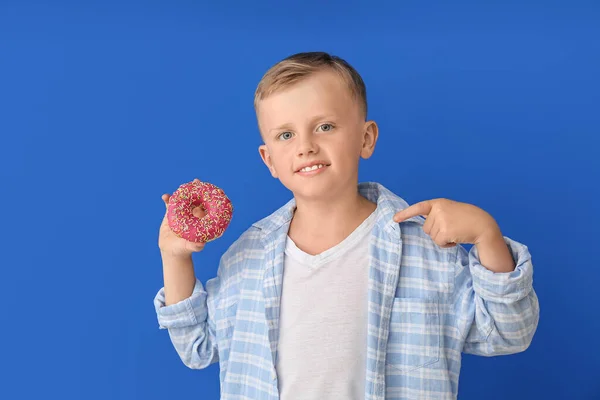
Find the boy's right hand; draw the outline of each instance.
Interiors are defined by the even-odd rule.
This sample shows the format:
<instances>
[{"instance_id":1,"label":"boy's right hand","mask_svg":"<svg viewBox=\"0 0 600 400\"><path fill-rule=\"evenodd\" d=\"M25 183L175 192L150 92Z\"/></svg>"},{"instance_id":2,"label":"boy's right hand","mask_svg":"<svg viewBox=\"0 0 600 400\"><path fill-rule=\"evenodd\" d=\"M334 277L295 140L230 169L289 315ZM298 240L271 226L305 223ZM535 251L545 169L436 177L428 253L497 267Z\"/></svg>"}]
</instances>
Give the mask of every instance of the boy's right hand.
<instances>
[{"instance_id":1,"label":"boy's right hand","mask_svg":"<svg viewBox=\"0 0 600 400\"><path fill-rule=\"evenodd\" d=\"M175 235L169 226L167 216L167 212L170 195L168 194L163 194L162 199L166 208L164 216L160 227L158 245L162 254L172 257L189 257L192 253L201 251L204 247L206 243L196 243L188 241ZM205 214L201 207L195 207L192 212L195 217L202 218ZM194 182L199 182L199 179L194 179Z\"/></svg>"}]
</instances>

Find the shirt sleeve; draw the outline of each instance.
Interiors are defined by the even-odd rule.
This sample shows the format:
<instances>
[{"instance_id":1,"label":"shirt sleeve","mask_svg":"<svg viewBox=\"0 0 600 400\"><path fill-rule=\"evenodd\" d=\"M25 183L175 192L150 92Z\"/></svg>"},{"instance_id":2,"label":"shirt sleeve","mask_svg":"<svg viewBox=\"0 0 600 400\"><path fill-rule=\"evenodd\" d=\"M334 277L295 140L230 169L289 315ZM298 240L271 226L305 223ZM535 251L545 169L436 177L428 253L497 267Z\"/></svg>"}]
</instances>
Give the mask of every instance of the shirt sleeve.
<instances>
[{"instance_id":1,"label":"shirt sleeve","mask_svg":"<svg viewBox=\"0 0 600 400\"><path fill-rule=\"evenodd\" d=\"M464 247L458 246L452 260L455 266L456 300L454 304L457 318L457 328L464 343L462 352L476 355L491 356L516 353L526 350L531 343L539 321L539 302L533 287L533 267L530 253L526 246L507 237L503 237L516 265L513 271L502 273L497 273L487 269L481 264L476 246L467 251Z\"/></svg>"},{"instance_id":2,"label":"shirt sleeve","mask_svg":"<svg viewBox=\"0 0 600 400\"><path fill-rule=\"evenodd\" d=\"M205 289L201 282L197 279L192 293L189 297L171 305L165 305L164 287L159 290L154 299L154 304L160 329L168 330L172 344L185 365L193 369L202 369L218 361L218 354L215 335L214 312L214 304L219 292L220 278L216 277L208 281Z\"/></svg>"},{"instance_id":3,"label":"shirt sleeve","mask_svg":"<svg viewBox=\"0 0 600 400\"><path fill-rule=\"evenodd\" d=\"M206 299L207 295L201 282L197 279L191 296L177 303L167 306L165 304L165 300L164 287L160 289L154 299L154 303L160 329L179 328L192 326L207 319L207 314Z\"/></svg>"}]
</instances>

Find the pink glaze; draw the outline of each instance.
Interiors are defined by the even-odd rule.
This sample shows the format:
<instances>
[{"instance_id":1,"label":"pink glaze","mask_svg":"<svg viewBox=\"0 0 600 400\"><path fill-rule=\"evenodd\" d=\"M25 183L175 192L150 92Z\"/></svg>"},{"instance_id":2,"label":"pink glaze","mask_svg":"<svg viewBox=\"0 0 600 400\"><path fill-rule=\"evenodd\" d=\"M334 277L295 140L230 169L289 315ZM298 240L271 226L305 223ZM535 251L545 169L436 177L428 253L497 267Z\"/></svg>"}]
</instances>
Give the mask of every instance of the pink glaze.
<instances>
[{"instance_id":1,"label":"pink glaze","mask_svg":"<svg viewBox=\"0 0 600 400\"><path fill-rule=\"evenodd\" d=\"M191 242L208 242L218 238L222 235L230 223L233 212L233 207L230 200L221 189L214 185L206 182L191 182L181 185L173 194L168 201L167 217L170 228L176 235ZM192 214L192 209L199 205L205 210L206 214L203 218L198 218Z\"/></svg>"}]
</instances>

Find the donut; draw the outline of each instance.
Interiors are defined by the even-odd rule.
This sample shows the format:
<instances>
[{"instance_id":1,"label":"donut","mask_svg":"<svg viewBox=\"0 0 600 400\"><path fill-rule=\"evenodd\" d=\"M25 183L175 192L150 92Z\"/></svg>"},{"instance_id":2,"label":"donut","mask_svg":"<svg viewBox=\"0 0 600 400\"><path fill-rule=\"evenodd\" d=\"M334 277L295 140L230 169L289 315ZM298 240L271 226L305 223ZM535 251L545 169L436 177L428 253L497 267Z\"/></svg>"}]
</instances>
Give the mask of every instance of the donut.
<instances>
[{"instance_id":1,"label":"donut","mask_svg":"<svg viewBox=\"0 0 600 400\"><path fill-rule=\"evenodd\" d=\"M191 242L199 243L212 241L222 236L231 221L233 210L233 205L222 189L208 182L188 182L180 186L169 199L167 210L168 224L175 235ZM202 207L206 214L201 218L194 216L192 210L198 206Z\"/></svg>"}]
</instances>

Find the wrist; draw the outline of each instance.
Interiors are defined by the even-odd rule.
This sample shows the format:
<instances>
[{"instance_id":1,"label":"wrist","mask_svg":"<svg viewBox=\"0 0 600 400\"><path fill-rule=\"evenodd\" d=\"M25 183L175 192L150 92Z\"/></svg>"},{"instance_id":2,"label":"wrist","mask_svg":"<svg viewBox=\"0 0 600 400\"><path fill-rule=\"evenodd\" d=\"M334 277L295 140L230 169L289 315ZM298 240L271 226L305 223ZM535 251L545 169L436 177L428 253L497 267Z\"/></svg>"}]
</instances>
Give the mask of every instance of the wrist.
<instances>
[{"instance_id":1,"label":"wrist","mask_svg":"<svg viewBox=\"0 0 600 400\"><path fill-rule=\"evenodd\" d=\"M516 266L512 255L506 243L502 234L499 229L495 232L492 231L484 235L482 235L476 246L479 256L480 264L485 268L496 273L504 273L513 271Z\"/></svg>"},{"instance_id":2,"label":"wrist","mask_svg":"<svg viewBox=\"0 0 600 400\"><path fill-rule=\"evenodd\" d=\"M493 244L497 244L499 241L504 243L504 239L503 235L498 226L495 226L488 229L478 236L478 237L474 244L479 246L484 245Z\"/></svg>"},{"instance_id":3,"label":"wrist","mask_svg":"<svg viewBox=\"0 0 600 400\"><path fill-rule=\"evenodd\" d=\"M162 258L164 262L177 263L186 262L192 259L192 254L190 253L177 253L167 250L160 249L161 258Z\"/></svg>"}]
</instances>

